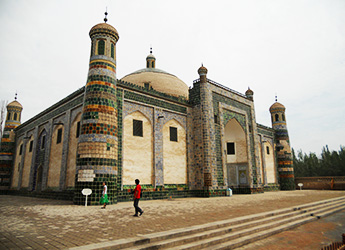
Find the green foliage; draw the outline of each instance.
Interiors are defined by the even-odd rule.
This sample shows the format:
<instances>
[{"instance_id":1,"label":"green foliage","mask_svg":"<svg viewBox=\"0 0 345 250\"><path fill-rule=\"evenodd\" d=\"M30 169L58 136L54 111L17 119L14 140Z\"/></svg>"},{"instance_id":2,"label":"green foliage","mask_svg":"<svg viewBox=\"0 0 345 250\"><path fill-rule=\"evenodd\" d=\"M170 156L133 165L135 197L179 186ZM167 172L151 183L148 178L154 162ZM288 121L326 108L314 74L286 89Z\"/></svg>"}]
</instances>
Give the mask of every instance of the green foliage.
<instances>
[{"instance_id":1,"label":"green foliage","mask_svg":"<svg viewBox=\"0 0 345 250\"><path fill-rule=\"evenodd\" d=\"M340 151L330 151L327 145L323 148L320 158L314 153L310 153L308 155L299 150L296 156L294 149L292 150L293 156L293 162L295 174L296 177L302 177L325 176L345 176L345 146L340 146Z\"/></svg>"}]
</instances>

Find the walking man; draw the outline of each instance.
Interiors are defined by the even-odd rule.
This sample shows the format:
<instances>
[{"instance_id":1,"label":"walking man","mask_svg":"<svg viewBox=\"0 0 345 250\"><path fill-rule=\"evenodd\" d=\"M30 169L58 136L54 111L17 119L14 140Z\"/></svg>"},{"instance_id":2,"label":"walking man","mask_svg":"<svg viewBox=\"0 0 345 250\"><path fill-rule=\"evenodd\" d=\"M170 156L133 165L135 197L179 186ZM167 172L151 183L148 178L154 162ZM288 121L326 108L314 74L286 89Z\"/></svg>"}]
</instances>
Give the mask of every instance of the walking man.
<instances>
[{"instance_id":1,"label":"walking man","mask_svg":"<svg viewBox=\"0 0 345 250\"><path fill-rule=\"evenodd\" d=\"M138 217L139 215L137 214L140 214L140 217L144 212L139 206L139 202L141 195L141 186L138 184L140 183L139 179L135 179L136 187L134 190L134 200L135 214L132 216Z\"/></svg>"}]
</instances>

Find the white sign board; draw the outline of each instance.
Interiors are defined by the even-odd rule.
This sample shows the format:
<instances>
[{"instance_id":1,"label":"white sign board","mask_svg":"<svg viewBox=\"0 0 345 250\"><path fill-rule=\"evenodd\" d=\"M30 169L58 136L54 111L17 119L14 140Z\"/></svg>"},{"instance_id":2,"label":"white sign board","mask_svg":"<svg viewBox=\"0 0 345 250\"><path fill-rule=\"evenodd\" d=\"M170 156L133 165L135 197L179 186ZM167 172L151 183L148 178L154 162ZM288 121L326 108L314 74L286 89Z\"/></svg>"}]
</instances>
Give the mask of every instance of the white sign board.
<instances>
[{"instance_id":1,"label":"white sign board","mask_svg":"<svg viewBox=\"0 0 345 250\"><path fill-rule=\"evenodd\" d=\"M95 172L94 174L94 170L90 169L86 169L88 170L78 170L78 182L93 182L95 177L96 177Z\"/></svg>"},{"instance_id":2,"label":"white sign board","mask_svg":"<svg viewBox=\"0 0 345 250\"><path fill-rule=\"evenodd\" d=\"M88 188L85 188L82 190L82 194L86 196L85 205L86 207L87 205L87 199L88 195L92 194L92 190Z\"/></svg>"},{"instance_id":3,"label":"white sign board","mask_svg":"<svg viewBox=\"0 0 345 250\"><path fill-rule=\"evenodd\" d=\"M302 189L303 183L298 183L298 185L300 188L301 191Z\"/></svg>"},{"instance_id":4,"label":"white sign board","mask_svg":"<svg viewBox=\"0 0 345 250\"><path fill-rule=\"evenodd\" d=\"M88 188L84 188L82 191L82 194L87 196L88 195L92 194L92 190Z\"/></svg>"}]
</instances>

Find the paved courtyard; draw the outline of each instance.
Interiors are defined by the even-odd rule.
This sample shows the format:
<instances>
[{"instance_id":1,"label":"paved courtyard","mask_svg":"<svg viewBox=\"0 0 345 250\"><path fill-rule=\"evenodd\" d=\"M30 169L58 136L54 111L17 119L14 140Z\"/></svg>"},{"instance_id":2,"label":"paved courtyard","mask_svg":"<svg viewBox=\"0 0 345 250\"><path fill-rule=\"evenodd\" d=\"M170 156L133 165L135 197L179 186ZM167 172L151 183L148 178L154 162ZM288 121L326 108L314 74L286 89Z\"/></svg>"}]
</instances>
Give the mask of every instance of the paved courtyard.
<instances>
[{"instance_id":1,"label":"paved courtyard","mask_svg":"<svg viewBox=\"0 0 345 250\"><path fill-rule=\"evenodd\" d=\"M134 211L132 202L125 202L107 206L106 210L97 206L77 206L68 201L62 201L16 196L10 196L4 195L0 196L0 249L63 249L119 239L129 238L134 236L180 228L252 214L274 210L336 197L345 196L345 191L333 191L298 190L294 191L267 192L263 194L247 195L235 195L231 197L174 199L168 200L140 201L140 205L145 213L140 217L133 217ZM341 241L341 231L345 232L345 214L341 212L328 217L302 226L293 230L287 231L247 246L242 249L317 249L333 241Z\"/></svg>"}]
</instances>

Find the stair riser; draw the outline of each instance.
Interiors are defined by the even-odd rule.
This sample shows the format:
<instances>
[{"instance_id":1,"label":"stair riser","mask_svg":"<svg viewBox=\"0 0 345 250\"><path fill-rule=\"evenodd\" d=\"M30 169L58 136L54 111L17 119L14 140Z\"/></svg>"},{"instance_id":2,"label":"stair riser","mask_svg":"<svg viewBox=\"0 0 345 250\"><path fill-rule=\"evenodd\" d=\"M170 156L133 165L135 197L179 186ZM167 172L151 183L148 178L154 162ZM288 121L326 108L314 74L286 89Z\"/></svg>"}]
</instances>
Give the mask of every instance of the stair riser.
<instances>
[{"instance_id":1,"label":"stair riser","mask_svg":"<svg viewBox=\"0 0 345 250\"><path fill-rule=\"evenodd\" d=\"M186 250L197 250L215 245L224 243L244 237L258 232L263 230L264 229L257 229L259 230L254 230L250 231L240 234L232 236L225 237L221 239L214 240L210 239L211 240L206 243L204 243L197 245L195 245L191 247L183 248L183 246L181 246L181 249ZM269 227L265 227L264 230L268 229L271 229L271 226L267 226ZM283 232L286 229L282 229ZM315 219L317 218L312 218ZM244 243L247 244L249 243ZM227 249L229 248L224 248ZM267 235L266 237L268 237ZM308 217L309 219L309 216Z\"/></svg>"},{"instance_id":2,"label":"stair riser","mask_svg":"<svg viewBox=\"0 0 345 250\"><path fill-rule=\"evenodd\" d=\"M273 218L265 222L269 222L277 219L272 216L283 214L288 212L286 210L285 212L268 214L264 216L260 216L255 218L239 221L235 223L227 223L215 226L204 228L204 230L195 230L187 233L182 233L179 235L174 235L170 237L166 237L163 239L152 240L151 243L157 242L161 240L171 239L175 237L190 235L197 233L205 232L211 230L223 228L249 222L254 219L255 220L261 219L269 217ZM259 223L252 223L249 225L245 225L245 226L234 229L229 230L227 229L221 232L219 232L215 234L210 234L206 236L198 237L194 238L192 237L188 240L183 242L182 244L190 243L191 242L213 237L225 234L229 232L234 232L240 230L241 230L261 224L261 222L257 222ZM319 208L313 208L306 211L301 209L294 211L296 212L295 216L305 213L307 213L306 217L310 216L309 215L309 211L313 211ZM324 206L321 207L326 207L331 204L333 204L340 201L336 200L338 201L320 203ZM167 247L171 247L179 245L181 245L181 243L176 243L178 244L174 244L166 246L166 245L162 246L158 249L163 249ZM294 215L287 215L285 216L279 218L281 219L290 217ZM310 206L304 206L307 207L312 207Z\"/></svg>"},{"instance_id":3,"label":"stair riser","mask_svg":"<svg viewBox=\"0 0 345 250\"><path fill-rule=\"evenodd\" d=\"M297 227L304 224L317 220L317 218L315 217L310 217L310 219L304 221L291 226L288 226L282 229L276 230L272 232L270 232L266 234L261 234L260 236L254 237L249 240L245 240L241 242L235 244L231 244L223 247L218 248L214 248L214 250L234 249L257 241L271 236L281 232L289 230ZM324 217L340 211L345 210L345 207L343 207L336 210L326 214L321 217Z\"/></svg>"},{"instance_id":4,"label":"stair riser","mask_svg":"<svg viewBox=\"0 0 345 250\"><path fill-rule=\"evenodd\" d=\"M224 247L225 248L217 248L217 250L233 249L244 246L245 245L256 242L257 241L271 236L288 230L295 228L301 225L305 224L314 220L316 220L316 218L311 219L313 220L304 220L306 221L293 225L295 226L290 226L282 229L278 229L273 232L270 232L266 234L265 233L259 236L251 238L250 240L247 240L239 243Z\"/></svg>"}]
</instances>

